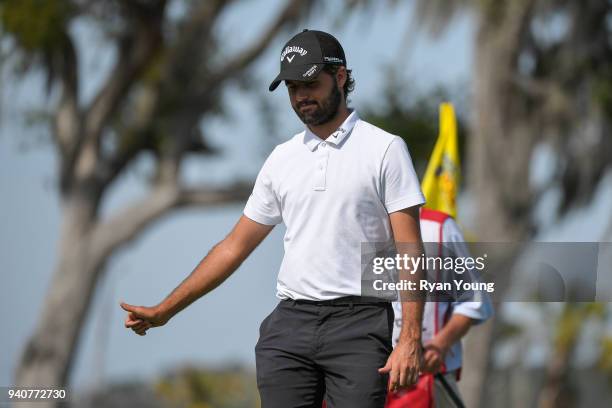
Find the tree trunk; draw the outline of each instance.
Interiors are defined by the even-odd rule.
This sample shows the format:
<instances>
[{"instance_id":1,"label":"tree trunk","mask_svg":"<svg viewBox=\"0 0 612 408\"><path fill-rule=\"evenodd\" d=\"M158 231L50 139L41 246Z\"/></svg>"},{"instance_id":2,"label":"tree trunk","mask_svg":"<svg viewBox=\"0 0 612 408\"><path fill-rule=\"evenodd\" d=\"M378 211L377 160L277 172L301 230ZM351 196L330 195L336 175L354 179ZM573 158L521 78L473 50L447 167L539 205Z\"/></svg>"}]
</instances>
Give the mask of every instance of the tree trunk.
<instances>
[{"instance_id":1,"label":"tree trunk","mask_svg":"<svg viewBox=\"0 0 612 408\"><path fill-rule=\"evenodd\" d=\"M518 0L504 3L503 16L497 19L482 18L477 37L475 69L475 115L472 134L468 147L468 187L471 195L476 198L477 216L474 229L480 242L508 242L522 239L530 234L530 212L532 199L528 185L532 149L535 143L529 118L529 109L521 93L516 87L515 82L521 39L528 27L532 0Z\"/></svg>"},{"instance_id":2,"label":"tree trunk","mask_svg":"<svg viewBox=\"0 0 612 408\"><path fill-rule=\"evenodd\" d=\"M92 245L90 232L95 219L96 197L79 198L73 197L64 205L62 231L60 240L59 257L43 307L40 320L33 334L23 351L15 377L15 385L21 387L66 387L71 366L73 362L81 328L93 297L95 285L99 272L103 270L105 260ZM45 403L36 402L35 407L51 407L56 406L53 402Z\"/></svg>"},{"instance_id":3,"label":"tree trunk","mask_svg":"<svg viewBox=\"0 0 612 408\"><path fill-rule=\"evenodd\" d=\"M60 158L60 189L63 199L63 221L58 258L39 321L32 336L25 346L15 373L15 386L63 387L67 385L82 327L91 303L99 275L103 272L107 260L119 246L129 241L155 220L178 207L215 205L246 200L252 189L252 181L223 187L207 186L197 188L181 186L178 175L180 164L190 153L210 153L200 132L201 118L220 109L220 93L226 84L243 77L250 64L261 55L281 30L296 23L316 3L297 0L287 0L279 13L253 42L222 65L215 63L218 48L213 34L216 21L230 1L195 2L183 20L164 19L166 0L122 2L108 24L121 26L113 37L118 50L116 62L106 83L102 85L90 105L81 107L78 103L78 59L68 31L62 33L65 46L49 57L45 67L50 81L61 85L61 95L55 119L54 135ZM150 195L101 222L97 218L98 206L105 191L142 151L153 152L158 162L159 177L153 183ZM145 109L135 109L131 101L139 98L143 88L151 90L154 98L147 94L143 98ZM117 146L114 152L103 152L106 139ZM73 18L79 18L92 11L85 6ZM53 407L53 403L35 403L36 407Z\"/></svg>"},{"instance_id":4,"label":"tree trunk","mask_svg":"<svg viewBox=\"0 0 612 408\"><path fill-rule=\"evenodd\" d=\"M207 206L233 202L245 202L252 189L252 182L246 183L235 183L226 187L181 188L174 183L152 187L149 195L100 222L97 218L97 211L100 195L91 183L71 195L65 202L58 260L43 308L42 316L34 333L25 348L15 374L15 386L26 387L66 387L77 348L82 326L88 312L98 278L104 270L106 262L121 245L132 240L150 224L174 209L191 206ZM34 403L36 408L57 406L50 403Z\"/></svg>"},{"instance_id":5,"label":"tree trunk","mask_svg":"<svg viewBox=\"0 0 612 408\"><path fill-rule=\"evenodd\" d=\"M467 154L467 183L469 196L475 198L476 215L473 228L479 242L515 242L525 238L529 235L531 221L529 217L532 200L528 186L531 153L535 142L529 132L528 109L514 87L514 81L521 39L528 27L529 18L533 5L533 0L514 0L499 3L490 11L492 15L480 18L480 25L476 40L475 78L473 82L475 86L474 102L475 112ZM496 320L494 316L489 322L470 331L466 342L465 361L465 374L460 383L466 406L473 407L486 406L483 400L485 382L489 375L492 342L496 329ZM496 298L500 296L497 288L507 287L497 277Z\"/></svg>"}]
</instances>

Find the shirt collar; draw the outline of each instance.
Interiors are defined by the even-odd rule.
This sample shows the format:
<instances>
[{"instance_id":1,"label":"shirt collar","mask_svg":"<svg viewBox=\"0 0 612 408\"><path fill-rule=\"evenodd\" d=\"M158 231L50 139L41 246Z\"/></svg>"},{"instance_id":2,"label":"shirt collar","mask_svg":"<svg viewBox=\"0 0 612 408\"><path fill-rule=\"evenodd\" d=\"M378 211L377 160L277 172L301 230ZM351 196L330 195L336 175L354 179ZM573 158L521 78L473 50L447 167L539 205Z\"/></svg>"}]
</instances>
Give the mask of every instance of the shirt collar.
<instances>
[{"instance_id":1,"label":"shirt collar","mask_svg":"<svg viewBox=\"0 0 612 408\"><path fill-rule=\"evenodd\" d=\"M348 136L351 132L359 118L358 113L354 109L345 120L325 141L325 142L339 146ZM306 146L312 151L324 140L320 138L307 127L306 128L303 141Z\"/></svg>"}]
</instances>

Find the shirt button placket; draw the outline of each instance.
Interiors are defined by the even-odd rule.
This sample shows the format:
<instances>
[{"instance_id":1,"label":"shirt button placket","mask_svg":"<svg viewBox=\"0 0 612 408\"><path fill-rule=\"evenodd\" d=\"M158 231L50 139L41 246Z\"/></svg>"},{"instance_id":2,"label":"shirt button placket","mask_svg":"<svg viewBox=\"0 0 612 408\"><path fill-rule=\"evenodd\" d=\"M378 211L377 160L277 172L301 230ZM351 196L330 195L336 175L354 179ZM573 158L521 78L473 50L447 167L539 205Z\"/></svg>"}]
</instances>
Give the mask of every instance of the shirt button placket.
<instances>
[{"instance_id":1,"label":"shirt button placket","mask_svg":"<svg viewBox=\"0 0 612 408\"><path fill-rule=\"evenodd\" d=\"M314 191L325 191L326 187L326 180L327 164L329 153L329 149L326 142L321 142L317 150L317 167L315 176L315 180Z\"/></svg>"}]
</instances>

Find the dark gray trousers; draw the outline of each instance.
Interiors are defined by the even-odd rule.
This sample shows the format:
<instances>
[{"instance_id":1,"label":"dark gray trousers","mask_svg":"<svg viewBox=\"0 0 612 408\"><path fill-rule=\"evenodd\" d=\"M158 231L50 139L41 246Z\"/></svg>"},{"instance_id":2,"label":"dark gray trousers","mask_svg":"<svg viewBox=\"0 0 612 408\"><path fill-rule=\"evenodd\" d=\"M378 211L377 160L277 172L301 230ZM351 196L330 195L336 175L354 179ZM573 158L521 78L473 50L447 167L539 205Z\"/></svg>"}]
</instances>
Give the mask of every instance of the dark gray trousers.
<instances>
[{"instance_id":1,"label":"dark gray trousers","mask_svg":"<svg viewBox=\"0 0 612 408\"><path fill-rule=\"evenodd\" d=\"M387 302L376 302L362 303L358 300L330 305L311 302L290 300L280 302L270 315L265 318L260 327L260 338L255 348L256 356L257 382L263 408L320 408L325 395L328 408L384 408L388 376L379 374L378 369L384 366L392 348L391 340L394 317L392 306Z\"/></svg>"}]
</instances>

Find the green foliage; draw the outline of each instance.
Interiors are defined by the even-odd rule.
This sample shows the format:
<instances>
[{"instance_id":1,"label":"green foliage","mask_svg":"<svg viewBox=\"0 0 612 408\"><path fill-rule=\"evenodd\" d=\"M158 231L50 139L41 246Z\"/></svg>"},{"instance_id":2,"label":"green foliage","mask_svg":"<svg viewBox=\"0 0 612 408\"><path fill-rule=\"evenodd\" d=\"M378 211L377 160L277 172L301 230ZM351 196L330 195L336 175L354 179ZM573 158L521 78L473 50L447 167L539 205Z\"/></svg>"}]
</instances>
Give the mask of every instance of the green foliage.
<instances>
[{"instance_id":1,"label":"green foliage","mask_svg":"<svg viewBox=\"0 0 612 408\"><path fill-rule=\"evenodd\" d=\"M67 24L74 8L70 2L62 0L0 0L0 21L4 31L8 33L14 38L25 53L30 54L40 51L49 51L62 43Z\"/></svg>"},{"instance_id":2,"label":"green foliage","mask_svg":"<svg viewBox=\"0 0 612 408\"><path fill-rule=\"evenodd\" d=\"M497 333L500 338L506 340L513 338L515 338L523 333L523 329L520 325L512 323L505 321L501 321Z\"/></svg>"},{"instance_id":3,"label":"green foliage","mask_svg":"<svg viewBox=\"0 0 612 408\"><path fill-rule=\"evenodd\" d=\"M411 85L404 81L399 80L399 76L391 72L387 75L388 81L381 95L376 98L376 105L367 106L359 112L365 120L391 133L402 137L409 147L417 172L422 177L438 136L439 128L439 104L446 101L454 102L457 113L460 154L464 152L466 128L465 122L461 115L456 102L452 98L449 90L442 87L438 87L425 93L414 92Z\"/></svg>"},{"instance_id":4,"label":"green foliage","mask_svg":"<svg viewBox=\"0 0 612 408\"><path fill-rule=\"evenodd\" d=\"M602 77L596 79L594 87L594 96L596 101L599 105L604 113L608 118L612 119L612 72L610 76Z\"/></svg>"},{"instance_id":5,"label":"green foliage","mask_svg":"<svg viewBox=\"0 0 612 408\"><path fill-rule=\"evenodd\" d=\"M565 303L564 308L558 320L554 342L554 349L561 352L572 349L577 342L582 331L583 326L589 318L596 318L601 319L605 317L606 313L606 305L602 303L594 303Z\"/></svg>"},{"instance_id":6,"label":"green foliage","mask_svg":"<svg viewBox=\"0 0 612 408\"><path fill-rule=\"evenodd\" d=\"M607 336L602 339L601 344L601 352L598 365L600 369L608 374L610 381L612 381L612 336Z\"/></svg>"},{"instance_id":7,"label":"green foliage","mask_svg":"<svg viewBox=\"0 0 612 408\"><path fill-rule=\"evenodd\" d=\"M236 408L255 407L259 406L259 402L254 373L235 369L215 370L204 370L191 367L187 367L172 375L168 375L157 383L155 387L158 394L171 405L189 408Z\"/></svg>"}]
</instances>

